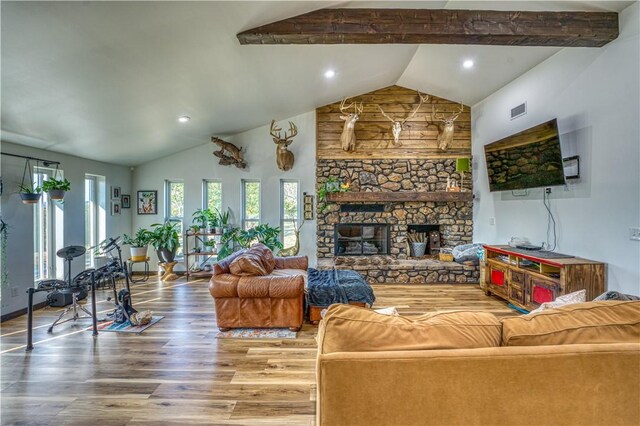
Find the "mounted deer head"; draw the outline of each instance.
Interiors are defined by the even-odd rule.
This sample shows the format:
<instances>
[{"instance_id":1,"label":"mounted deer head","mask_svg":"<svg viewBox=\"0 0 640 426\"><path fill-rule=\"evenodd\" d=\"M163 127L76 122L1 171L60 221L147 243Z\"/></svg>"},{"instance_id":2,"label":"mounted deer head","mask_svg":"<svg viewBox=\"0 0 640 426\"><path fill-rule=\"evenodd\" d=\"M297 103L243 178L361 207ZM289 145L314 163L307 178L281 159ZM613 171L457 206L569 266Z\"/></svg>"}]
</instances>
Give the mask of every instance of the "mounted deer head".
<instances>
[{"instance_id":1,"label":"mounted deer head","mask_svg":"<svg viewBox=\"0 0 640 426\"><path fill-rule=\"evenodd\" d=\"M446 151L450 145L453 139L454 133L454 122L463 111L464 109L464 105L460 104L459 110L451 115L445 116L442 114L438 114L434 106L432 106L432 120L442 121L443 125L437 125L440 131L437 138L438 146L442 151Z\"/></svg>"},{"instance_id":2,"label":"mounted deer head","mask_svg":"<svg viewBox=\"0 0 640 426\"><path fill-rule=\"evenodd\" d=\"M355 134L355 124L358 120L363 110L363 104L358 105L357 102L352 103L345 107L346 98L341 102L340 109L342 114L340 118L345 121L341 137L341 145L343 150L348 152L355 150L356 137ZM353 113L346 112L353 106Z\"/></svg>"},{"instance_id":3,"label":"mounted deer head","mask_svg":"<svg viewBox=\"0 0 640 426\"><path fill-rule=\"evenodd\" d=\"M278 168L284 171L292 169L294 162L294 154L286 148L293 142L292 138L296 136L298 132L296 126L293 122L289 122L290 129L284 132L284 138L281 133L281 128L275 125L275 120L272 120L270 134L273 138L273 141L277 144L276 153L276 159Z\"/></svg>"},{"instance_id":4,"label":"mounted deer head","mask_svg":"<svg viewBox=\"0 0 640 426\"><path fill-rule=\"evenodd\" d=\"M400 135L404 125L406 121L412 118L417 112L424 102L427 102L429 98L429 94L424 96L418 92L419 100L419 104L407 117L402 120L397 120L392 118L386 114L380 105L377 105L381 112L383 116L393 123L392 126L393 141L393 145L400 146Z\"/></svg>"}]
</instances>

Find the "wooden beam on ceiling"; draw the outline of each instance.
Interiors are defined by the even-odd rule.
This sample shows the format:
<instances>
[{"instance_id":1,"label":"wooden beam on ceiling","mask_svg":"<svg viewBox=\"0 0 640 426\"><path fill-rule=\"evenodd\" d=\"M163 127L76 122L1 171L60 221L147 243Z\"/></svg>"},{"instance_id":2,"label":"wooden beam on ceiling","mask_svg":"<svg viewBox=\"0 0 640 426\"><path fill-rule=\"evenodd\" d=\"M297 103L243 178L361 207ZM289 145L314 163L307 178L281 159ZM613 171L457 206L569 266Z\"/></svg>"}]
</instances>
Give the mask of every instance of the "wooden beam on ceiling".
<instances>
[{"instance_id":1,"label":"wooden beam on ceiling","mask_svg":"<svg viewBox=\"0 0 640 426\"><path fill-rule=\"evenodd\" d=\"M618 14L614 12L531 12L509 11L427 9L321 9L315 11L244 31L236 35L241 44L449 44L578 47L602 47L619 36Z\"/></svg>"}]
</instances>

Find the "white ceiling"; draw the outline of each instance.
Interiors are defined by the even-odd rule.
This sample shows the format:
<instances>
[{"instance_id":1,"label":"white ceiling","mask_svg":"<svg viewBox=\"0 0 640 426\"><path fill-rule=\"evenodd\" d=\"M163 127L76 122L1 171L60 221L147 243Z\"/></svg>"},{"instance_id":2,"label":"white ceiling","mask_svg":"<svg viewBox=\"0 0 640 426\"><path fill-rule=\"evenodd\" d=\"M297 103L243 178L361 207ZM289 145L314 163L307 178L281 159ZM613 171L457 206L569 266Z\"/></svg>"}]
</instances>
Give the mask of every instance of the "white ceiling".
<instances>
[{"instance_id":1,"label":"white ceiling","mask_svg":"<svg viewBox=\"0 0 640 426\"><path fill-rule=\"evenodd\" d=\"M555 48L529 48L484 46L400 45L262 46L240 46L235 35L243 30L324 7L380 7L541 10L621 10L632 2L443 2L341 2L335 1L267 2L1 2L1 40L2 140L118 164L135 165L208 142L211 135L223 136L264 125L272 119L283 119L340 99L397 83L470 105L476 103L559 50ZM478 64L471 70L463 70L459 64L468 57ZM322 74L330 67L338 72L334 80L326 80ZM188 124L179 124L175 119L182 114L193 118Z\"/></svg>"}]
</instances>

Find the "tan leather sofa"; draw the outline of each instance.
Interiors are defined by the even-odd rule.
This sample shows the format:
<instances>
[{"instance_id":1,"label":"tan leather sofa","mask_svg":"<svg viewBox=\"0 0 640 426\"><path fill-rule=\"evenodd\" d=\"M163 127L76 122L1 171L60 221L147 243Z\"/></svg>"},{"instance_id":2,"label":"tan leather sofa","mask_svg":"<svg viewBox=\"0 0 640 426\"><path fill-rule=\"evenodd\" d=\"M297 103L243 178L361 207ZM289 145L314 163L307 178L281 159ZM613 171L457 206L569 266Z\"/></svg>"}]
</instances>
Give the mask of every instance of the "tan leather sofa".
<instances>
[{"instance_id":1,"label":"tan leather sofa","mask_svg":"<svg viewBox=\"0 0 640 426\"><path fill-rule=\"evenodd\" d=\"M428 314L419 318L386 317L360 308L333 305L328 311L318 331L317 386L317 425L640 425L640 302L589 302L527 316L498 319L487 313Z\"/></svg>"},{"instance_id":2,"label":"tan leather sofa","mask_svg":"<svg viewBox=\"0 0 640 426\"><path fill-rule=\"evenodd\" d=\"M232 262L247 252L243 250L228 257L215 265L209 285L210 294L214 297L217 326L223 331L233 328L289 328L293 330L299 330L303 322L304 290L308 260L306 256L279 258L271 258L273 267L264 275L239 275L232 273ZM266 254L262 252L255 257L262 257Z\"/></svg>"}]
</instances>

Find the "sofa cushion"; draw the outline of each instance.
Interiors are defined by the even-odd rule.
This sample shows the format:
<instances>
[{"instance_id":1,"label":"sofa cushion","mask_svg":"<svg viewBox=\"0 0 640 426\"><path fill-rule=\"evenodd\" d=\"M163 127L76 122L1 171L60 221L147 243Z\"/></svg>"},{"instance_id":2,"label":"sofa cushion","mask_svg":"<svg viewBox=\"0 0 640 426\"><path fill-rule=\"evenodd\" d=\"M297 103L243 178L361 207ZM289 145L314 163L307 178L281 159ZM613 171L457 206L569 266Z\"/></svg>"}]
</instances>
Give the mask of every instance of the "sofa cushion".
<instances>
[{"instance_id":1,"label":"sofa cushion","mask_svg":"<svg viewBox=\"0 0 640 426\"><path fill-rule=\"evenodd\" d=\"M602 302L590 302L571 305L559 308L546 310L537 314L506 318L502 320L502 346L525 346L571 344L630 343L636 343L640 341L640 301L604 301Z\"/></svg>"},{"instance_id":2,"label":"sofa cushion","mask_svg":"<svg viewBox=\"0 0 640 426\"><path fill-rule=\"evenodd\" d=\"M229 267L230 272L235 275L246 276L262 276L270 274L273 270L275 266L275 261L271 250L263 244L257 243L243 253L235 258L230 264Z\"/></svg>"},{"instance_id":3,"label":"sofa cushion","mask_svg":"<svg viewBox=\"0 0 640 426\"><path fill-rule=\"evenodd\" d=\"M318 344L320 353L371 351L392 351L494 347L500 346L501 330L500 322L493 314L484 312L435 312L412 318L379 314L369 309L340 304L335 304L328 308L318 333Z\"/></svg>"},{"instance_id":4,"label":"sofa cushion","mask_svg":"<svg viewBox=\"0 0 640 426\"><path fill-rule=\"evenodd\" d=\"M238 297L247 299L252 298L262 298L283 299L299 297L304 294L304 290L303 279L301 275L278 276L272 275L266 276L244 276L239 278L237 289Z\"/></svg>"}]
</instances>

